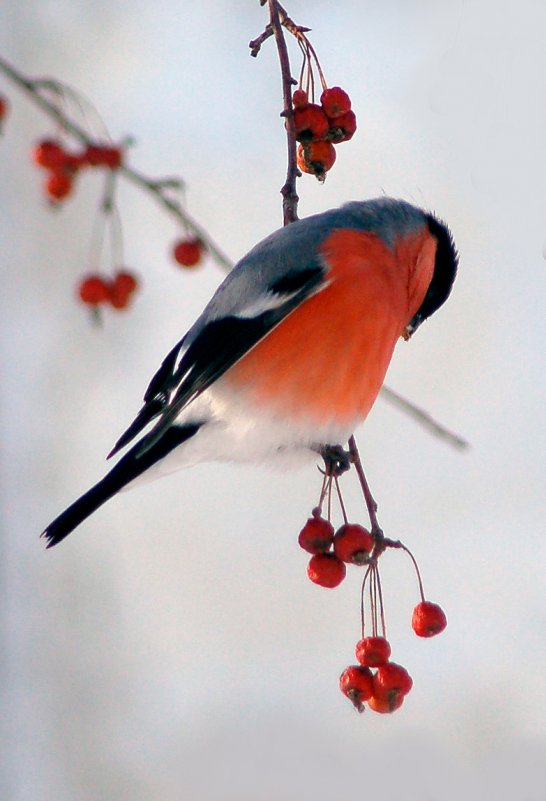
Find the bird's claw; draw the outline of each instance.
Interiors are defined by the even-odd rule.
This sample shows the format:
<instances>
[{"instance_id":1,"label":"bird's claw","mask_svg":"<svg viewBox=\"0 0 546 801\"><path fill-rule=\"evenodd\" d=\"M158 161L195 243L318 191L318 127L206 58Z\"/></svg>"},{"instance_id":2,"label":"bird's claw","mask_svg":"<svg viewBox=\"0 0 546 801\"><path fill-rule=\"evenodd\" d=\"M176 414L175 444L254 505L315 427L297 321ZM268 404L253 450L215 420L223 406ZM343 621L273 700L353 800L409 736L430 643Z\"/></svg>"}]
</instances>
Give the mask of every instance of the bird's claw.
<instances>
[{"instance_id":1,"label":"bird's claw","mask_svg":"<svg viewBox=\"0 0 546 801\"><path fill-rule=\"evenodd\" d=\"M328 476L338 477L350 469L352 459L349 451L345 450L341 445L323 445L318 448L318 451L324 460L325 464L325 471Z\"/></svg>"}]
</instances>

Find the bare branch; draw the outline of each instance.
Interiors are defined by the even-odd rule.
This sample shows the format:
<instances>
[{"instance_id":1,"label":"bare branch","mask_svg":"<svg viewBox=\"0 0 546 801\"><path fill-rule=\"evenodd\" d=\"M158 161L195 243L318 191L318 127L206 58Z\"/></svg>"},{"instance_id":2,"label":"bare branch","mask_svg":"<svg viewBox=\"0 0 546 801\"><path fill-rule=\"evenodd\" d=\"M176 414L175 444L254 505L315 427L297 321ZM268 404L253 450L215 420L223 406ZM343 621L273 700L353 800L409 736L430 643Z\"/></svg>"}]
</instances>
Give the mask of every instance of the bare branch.
<instances>
[{"instance_id":1,"label":"bare branch","mask_svg":"<svg viewBox=\"0 0 546 801\"><path fill-rule=\"evenodd\" d=\"M179 202L168 195L167 191L180 184L181 178L153 179L122 163L116 172L147 193L169 213L201 240L212 257L225 269L229 271L233 266L231 261L222 251L209 235L186 211ZM29 79L0 56L0 71L29 97L32 102L36 105L58 125L75 139L86 146L97 144L82 127L70 118L62 108L44 95L44 91L50 91L59 86L57 82L45 79Z\"/></svg>"}]
</instances>

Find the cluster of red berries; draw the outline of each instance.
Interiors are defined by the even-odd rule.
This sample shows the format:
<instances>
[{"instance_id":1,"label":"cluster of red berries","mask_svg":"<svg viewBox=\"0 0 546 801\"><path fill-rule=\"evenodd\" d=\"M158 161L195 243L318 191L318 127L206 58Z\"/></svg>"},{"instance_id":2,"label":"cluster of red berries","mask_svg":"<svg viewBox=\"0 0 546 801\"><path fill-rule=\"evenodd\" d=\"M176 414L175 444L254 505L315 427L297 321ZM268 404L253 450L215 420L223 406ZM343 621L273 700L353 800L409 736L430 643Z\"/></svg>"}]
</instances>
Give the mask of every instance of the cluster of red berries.
<instances>
[{"instance_id":1,"label":"cluster of red berries","mask_svg":"<svg viewBox=\"0 0 546 801\"><path fill-rule=\"evenodd\" d=\"M83 303L90 306L96 311L100 305L110 305L115 309L119 310L127 307L132 296L138 286L138 281L133 274L127 271L118 271L112 279L105 278L97 274L92 274L84 277L78 287L78 296Z\"/></svg>"},{"instance_id":2,"label":"cluster of red berries","mask_svg":"<svg viewBox=\"0 0 546 801\"><path fill-rule=\"evenodd\" d=\"M300 142L297 155L298 166L303 172L315 175L320 180L324 180L326 172L330 170L336 159L335 145L352 138L357 126L355 113L351 110L351 101L349 95L340 87L324 88L320 100L320 105L310 102L306 91L300 88L293 93L293 110L296 139Z\"/></svg>"},{"instance_id":3,"label":"cluster of red berries","mask_svg":"<svg viewBox=\"0 0 546 801\"><path fill-rule=\"evenodd\" d=\"M323 587L333 588L339 585L346 576L346 565L351 564L365 568L361 591L361 637L356 647L357 664L346 667L340 678L340 689L348 697L359 712L364 711L366 702L372 710L382 713L393 712L401 706L413 683L406 669L400 665L390 661L391 647L386 637L384 602L378 563L380 556L389 548L402 549L410 558L416 571L421 600L413 610L412 628L419 637L431 637L446 629L447 619L440 606L425 599L423 585L417 563L410 551L401 542L385 538L374 517L371 532L360 524L348 522L338 478L325 473L318 505L299 533L298 542L301 548L311 555L307 570L309 580ZM336 531L331 522L332 496L333 486L336 490L344 522ZM367 616L371 619L371 636L365 636ZM322 517L323 502L327 503L328 519Z\"/></svg>"},{"instance_id":4,"label":"cluster of red berries","mask_svg":"<svg viewBox=\"0 0 546 801\"><path fill-rule=\"evenodd\" d=\"M347 667L340 676L340 690L348 697L359 712L364 712L364 701L374 712L389 713L401 707L405 697L413 687L413 680L405 668L398 664L390 661L391 647L385 636L371 636L360 639L356 644L355 653L358 664ZM412 619L412 628L417 635L423 637L431 637L443 631L447 625L447 619L440 606L428 601L421 601L414 609ZM371 668L377 668L375 674Z\"/></svg>"},{"instance_id":5,"label":"cluster of red berries","mask_svg":"<svg viewBox=\"0 0 546 801\"><path fill-rule=\"evenodd\" d=\"M389 713L399 709L413 685L413 680L405 668L398 664L390 661L391 648L387 639L381 636L363 637L356 645L355 651L358 664L347 667L340 676L340 688L343 694L347 696L359 712L364 712L364 701L374 711L381 713ZM375 674L371 668L376 668Z\"/></svg>"},{"instance_id":6,"label":"cluster of red berries","mask_svg":"<svg viewBox=\"0 0 546 801\"><path fill-rule=\"evenodd\" d=\"M198 238L193 236L189 236L175 242L172 248L172 254L176 262L183 267L191 267L196 266L201 262L204 250L204 243Z\"/></svg>"},{"instance_id":7,"label":"cluster of red berries","mask_svg":"<svg viewBox=\"0 0 546 801\"><path fill-rule=\"evenodd\" d=\"M329 521L321 517L317 508L299 533L298 542L303 549L312 554L307 570L308 576L314 583L329 588L333 588L339 585L346 575L346 563L361 565L369 563L369 556L375 545L375 541L371 533L359 524L345 523L336 531Z\"/></svg>"},{"instance_id":8,"label":"cluster of red berries","mask_svg":"<svg viewBox=\"0 0 546 801\"><path fill-rule=\"evenodd\" d=\"M113 170L119 168L122 162L122 150L118 147L100 143L89 144L80 151L74 152L67 151L57 139L43 139L32 149L32 160L39 166L47 170L48 174L44 186L46 195L52 203L57 203L69 195L72 191L76 175L84 168L90 167L94 168L103 167Z\"/></svg>"}]
</instances>

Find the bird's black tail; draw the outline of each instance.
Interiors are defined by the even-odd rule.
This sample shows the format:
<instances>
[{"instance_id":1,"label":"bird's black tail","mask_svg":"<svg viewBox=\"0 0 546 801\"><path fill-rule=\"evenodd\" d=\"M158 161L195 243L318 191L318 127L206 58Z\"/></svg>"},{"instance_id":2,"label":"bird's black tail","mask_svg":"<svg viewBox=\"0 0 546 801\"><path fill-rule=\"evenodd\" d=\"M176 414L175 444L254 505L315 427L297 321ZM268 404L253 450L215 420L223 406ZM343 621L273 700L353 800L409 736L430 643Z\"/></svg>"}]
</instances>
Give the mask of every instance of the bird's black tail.
<instances>
[{"instance_id":1,"label":"bird's black tail","mask_svg":"<svg viewBox=\"0 0 546 801\"><path fill-rule=\"evenodd\" d=\"M125 454L106 476L84 494L63 512L43 531L41 536L48 540L47 549L61 541L89 516L124 487L182 443L192 437L200 427L200 423L183 426L173 425L162 434L161 438L140 456L135 455L141 447L141 442L138 443Z\"/></svg>"}]
</instances>

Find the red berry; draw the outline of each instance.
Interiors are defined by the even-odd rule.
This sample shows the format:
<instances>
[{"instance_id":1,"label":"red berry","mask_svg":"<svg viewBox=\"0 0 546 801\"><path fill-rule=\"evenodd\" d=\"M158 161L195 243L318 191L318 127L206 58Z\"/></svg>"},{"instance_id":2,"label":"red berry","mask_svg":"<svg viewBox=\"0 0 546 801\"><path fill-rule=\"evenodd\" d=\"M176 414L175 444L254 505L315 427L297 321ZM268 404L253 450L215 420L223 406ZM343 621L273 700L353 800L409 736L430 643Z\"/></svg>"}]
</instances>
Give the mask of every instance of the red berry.
<instances>
[{"instance_id":1,"label":"red berry","mask_svg":"<svg viewBox=\"0 0 546 801\"><path fill-rule=\"evenodd\" d=\"M173 251L173 255L176 261L181 265L187 267L191 267L196 265L200 262L203 248L203 243L196 237L180 240L174 244Z\"/></svg>"},{"instance_id":2,"label":"red berry","mask_svg":"<svg viewBox=\"0 0 546 801\"><path fill-rule=\"evenodd\" d=\"M294 109L301 109L306 108L309 104L308 96L305 91L301 89L296 89L293 94L292 99Z\"/></svg>"},{"instance_id":3,"label":"red berry","mask_svg":"<svg viewBox=\"0 0 546 801\"><path fill-rule=\"evenodd\" d=\"M369 667L378 667L386 664L390 658L391 652L391 648L389 643L386 638L378 636L373 637L365 637L358 642L355 649L356 658L360 664Z\"/></svg>"},{"instance_id":4,"label":"red berry","mask_svg":"<svg viewBox=\"0 0 546 801\"><path fill-rule=\"evenodd\" d=\"M102 164L112 170L116 169L120 167L122 162L122 153L120 148L113 146L109 147L104 147L102 154Z\"/></svg>"},{"instance_id":5,"label":"red berry","mask_svg":"<svg viewBox=\"0 0 546 801\"><path fill-rule=\"evenodd\" d=\"M92 167L105 166L111 169L116 169L121 165L122 159L122 152L120 148L113 146L97 144L92 144L87 146L82 157L87 164Z\"/></svg>"},{"instance_id":6,"label":"red berry","mask_svg":"<svg viewBox=\"0 0 546 801\"><path fill-rule=\"evenodd\" d=\"M412 619L412 627L416 634L421 637L431 637L442 632L447 627L447 619L445 614L439 605L428 601L423 601L416 606L413 612Z\"/></svg>"},{"instance_id":7,"label":"red berry","mask_svg":"<svg viewBox=\"0 0 546 801\"><path fill-rule=\"evenodd\" d=\"M307 572L310 580L319 585L324 587L331 588L338 586L345 577L346 573L346 568L344 563L333 554L329 553L322 553L312 556L309 562Z\"/></svg>"},{"instance_id":8,"label":"red berry","mask_svg":"<svg viewBox=\"0 0 546 801\"><path fill-rule=\"evenodd\" d=\"M374 711L380 713L391 713L402 706L404 699L404 695L400 694L395 694L388 698L382 698L372 695L368 700L369 707Z\"/></svg>"},{"instance_id":9,"label":"red berry","mask_svg":"<svg viewBox=\"0 0 546 801\"><path fill-rule=\"evenodd\" d=\"M393 662L390 662L379 667L373 679L373 695L379 699L385 699L392 703L398 695L406 696L414 685L412 679L408 672L401 666Z\"/></svg>"},{"instance_id":10,"label":"red berry","mask_svg":"<svg viewBox=\"0 0 546 801\"><path fill-rule=\"evenodd\" d=\"M101 146L97 145L88 145L84 151L83 157L85 161L88 165L92 167L99 166L101 163L102 154L102 150Z\"/></svg>"},{"instance_id":11,"label":"red berry","mask_svg":"<svg viewBox=\"0 0 546 801\"><path fill-rule=\"evenodd\" d=\"M8 111L9 105L7 100L5 97L0 95L0 121L2 121L6 116Z\"/></svg>"},{"instance_id":12,"label":"red berry","mask_svg":"<svg viewBox=\"0 0 546 801\"><path fill-rule=\"evenodd\" d=\"M61 200L70 194L72 190L72 179L70 175L63 171L54 171L47 179L45 185L46 194L54 201Z\"/></svg>"},{"instance_id":13,"label":"red berry","mask_svg":"<svg viewBox=\"0 0 546 801\"><path fill-rule=\"evenodd\" d=\"M63 168L66 154L63 148L57 141L45 139L38 142L31 152L32 160L38 165L51 170L58 171Z\"/></svg>"},{"instance_id":14,"label":"red berry","mask_svg":"<svg viewBox=\"0 0 546 801\"><path fill-rule=\"evenodd\" d=\"M340 677L339 683L341 692L349 698L359 712L364 712L364 706L362 702L367 700L371 697L373 690L373 673L367 668L359 666L349 666L343 672Z\"/></svg>"},{"instance_id":15,"label":"red berry","mask_svg":"<svg viewBox=\"0 0 546 801\"><path fill-rule=\"evenodd\" d=\"M348 111L347 113L330 121L330 126L327 139L336 144L351 139L357 128L356 116L353 111Z\"/></svg>"},{"instance_id":16,"label":"red berry","mask_svg":"<svg viewBox=\"0 0 546 801\"><path fill-rule=\"evenodd\" d=\"M324 181L325 174L334 164L336 157L335 149L330 142L322 141L314 141L309 143L299 145L297 153L297 162L298 166L303 172L314 175Z\"/></svg>"},{"instance_id":17,"label":"red berry","mask_svg":"<svg viewBox=\"0 0 546 801\"><path fill-rule=\"evenodd\" d=\"M345 562L361 565L367 562L369 554L373 549L375 542L373 537L370 532L363 527L357 524L345 524L340 527L336 533L334 539L334 552L336 556Z\"/></svg>"},{"instance_id":18,"label":"red berry","mask_svg":"<svg viewBox=\"0 0 546 801\"><path fill-rule=\"evenodd\" d=\"M347 113L351 108L351 101L349 96L341 87L332 87L324 90L320 99L323 110L330 119L334 119Z\"/></svg>"},{"instance_id":19,"label":"red berry","mask_svg":"<svg viewBox=\"0 0 546 801\"><path fill-rule=\"evenodd\" d=\"M300 547L312 554L325 553L330 549L333 539L334 533L334 529L331 523L320 517L312 517L307 520L299 535L298 540Z\"/></svg>"},{"instance_id":20,"label":"red berry","mask_svg":"<svg viewBox=\"0 0 546 801\"><path fill-rule=\"evenodd\" d=\"M131 295L137 287L138 283L136 278L130 272L118 272L115 277L109 288L109 299L112 306L117 309L122 309L127 306Z\"/></svg>"},{"instance_id":21,"label":"red berry","mask_svg":"<svg viewBox=\"0 0 546 801\"><path fill-rule=\"evenodd\" d=\"M297 140L303 142L310 142L322 139L328 132L330 125L329 121L321 107L316 104L309 104L303 108L296 108L294 112L294 122Z\"/></svg>"},{"instance_id":22,"label":"red berry","mask_svg":"<svg viewBox=\"0 0 546 801\"><path fill-rule=\"evenodd\" d=\"M108 300L110 296L110 287L99 275L89 275L82 280L79 286L78 291L79 296L83 303L91 305L97 305Z\"/></svg>"}]
</instances>

